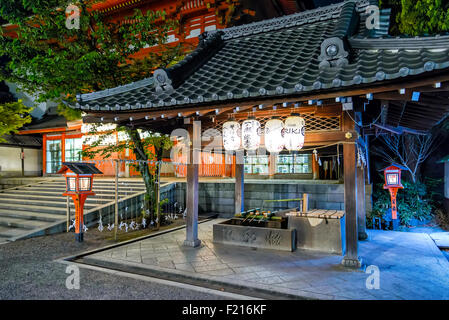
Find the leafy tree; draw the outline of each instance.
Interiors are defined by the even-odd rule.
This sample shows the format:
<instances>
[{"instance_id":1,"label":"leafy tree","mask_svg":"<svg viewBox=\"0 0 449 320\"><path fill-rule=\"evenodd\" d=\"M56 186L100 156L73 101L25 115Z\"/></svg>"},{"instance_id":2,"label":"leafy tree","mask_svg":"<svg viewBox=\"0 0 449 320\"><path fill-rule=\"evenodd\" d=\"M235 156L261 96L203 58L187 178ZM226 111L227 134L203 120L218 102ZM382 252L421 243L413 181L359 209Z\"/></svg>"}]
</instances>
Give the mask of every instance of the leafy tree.
<instances>
[{"instance_id":1,"label":"leafy tree","mask_svg":"<svg viewBox=\"0 0 449 320\"><path fill-rule=\"evenodd\" d=\"M168 136L155 133L151 133L122 126L115 129L104 130L101 124L92 124L86 140L88 144L82 151L83 156L90 158L97 156L104 158L108 158L112 157L114 153L129 149L133 151L137 160L141 162L126 164L134 168L140 172L149 173L147 174L142 174L147 190L146 198L148 212L152 220L158 207L157 196L157 188L156 179L159 173L159 168L155 162L162 160L163 152L170 149L173 145L173 143ZM115 137L116 131L118 135L118 142ZM146 161L150 161L149 165Z\"/></svg>"},{"instance_id":2,"label":"leafy tree","mask_svg":"<svg viewBox=\"0 0 449 320\"><path fill-rule=\"evenodd\" d=\"M31 122L31 117L28 113L33 109L28 107L23 104L21 100L16 101L18 102L11 102L0 104L0 142L4 142L6 140L3 137L4 135L14 133L18 131L24 124Z\"/></svg>"},{"instance_id":3,"label":"leafy tree","mask_svg":"<svg viewBox=\"0 0 449 320\"><path fill-rule=\"evenodd\" d=\"M81 113L66 106L75 103L77 94L97 91L122 85L151 76L154 69L166 67L181 57L185 49L181 44L175 45L168 43L168 31L178 28L177 23L169 19L164 12L154 12L149 10L145 14L138 10L121 22L113 21L106 16L92 9L92 5L98 1L90 0L72 2L80 8L79 29L66 27L67 17L65 11L68 1L54 0L1 0L0 5L0 16L16 26L17 37L11 37L0 33L0 56L4 55L9 57L5 67L0 69L0 77L18 85L24 92L38 95L38 102L51 100L58 103L58 111L70 120L81 117ZM128 132L131 139L130 144L119 144L110 150L132 148L138 160L148 160L163 155L159 149L168 148L167 137L153 136L149 141L156 147L154 152L147 148L137 128L118 128ZM148 164L142 163L137 166L144 180L148 194L153 194L154 173ZM143 49L157 46L158 50L150 50L144 58L138 58L136 54Z\"/></svg>"},{"instance_id":4,"label":"leafy tree","mask_svg":"<svg viewBox=\"0 0 449 320\"><path fill-rule=\"evenodd\" d=\"M394 34L405 34L415 36L427 34L437 34L442 32L449 31L449 1L445 0L380 0L380 6L384 8L392 8L391 31Z\"/></svg>"}]
</instances>

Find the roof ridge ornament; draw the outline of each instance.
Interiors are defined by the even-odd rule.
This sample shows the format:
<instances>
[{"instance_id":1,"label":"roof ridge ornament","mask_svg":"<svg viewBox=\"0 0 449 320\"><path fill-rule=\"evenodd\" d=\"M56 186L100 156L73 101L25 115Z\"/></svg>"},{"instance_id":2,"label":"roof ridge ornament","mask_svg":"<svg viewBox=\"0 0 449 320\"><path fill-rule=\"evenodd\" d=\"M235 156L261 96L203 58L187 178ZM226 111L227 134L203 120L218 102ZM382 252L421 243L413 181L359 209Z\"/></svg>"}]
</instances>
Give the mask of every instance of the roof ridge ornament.
<instances>
[{"instance_id":1,"label":"roof ridge ornament","mask_svg":"<svg viewBox=\"0 0 449 320\"><path fill-rule=\"evenodd\" d=\"M156 92L159 93L166 91L168 92L173 91L172 81L168 75L165 69L158 69L156 70L155 70L153 75L154 79L154 84Z\"/></svg>"},{"instance_id":2,"label":"roof ridge ornament","mask_svg":"<svg viewBox=\"0 0 449 320\"><path fill-rule=\"evenodd\" d=\"M347 49L349 49L349 45L347 45L347 38L353 34L359 20L359 17L356 8L357 1L352 0L348 1L345 1L341 9L340 16L341 22L337 24L333 33L333 37L330 37L324 40L321 45L321 54L318 59L320 60L319 69L328 68L334 68L338 67L340 68L345 66L349 63L348 59L349 53Z\"/></svg>"},{"instance_id":3,"label":"roof ridge ornament","mask_svg":"<svg viewBox=\"0 0 449 320\"><path fill-rule=\"evenodd\" d=\"M333 19L341 16L341 11L348 8L360 11L371 3L369 0L345 0L344 2L340 2L326 6L292 14L265 20L223 29L219 29L223 34L223 39L226 40L233 38L237 38L280 29L288 28L304 24L317 22L321 19ZM215 30L209 32L213 34L219 30Z\"/></svg>"},{"instance_id":4,"label":"roof ridge ornament","mask_svg":"<svg viewBox=\"0 0 449 320\"><path fill-rule=\"evenodd\" d=\"M194 72L213 56L217 52L220 50L223 45L222 33L219 29L217 32L209 33L211 32L206 32L199 36L200 41L196 49L188 55L185 59L171 67L166 69L156 69L153 75L154 81L154 86L156 93L169 92L173 91L176 88Z\"/></svg>"},{"instance_id":5,"label":"roof ridge ornament","mask_svg":"<svg viewBox=\"0 0 449 320\"><path fill-rule=\"evenodd\" d=\"M345 48L344 42L341 38L337 37L333 37L324 40L321 45L321 54L318 58L320 62L319 67L321 69L326 68L330 68L343 67L349 63L348 59L349 53Z\"/></svg>"}]
</instances>

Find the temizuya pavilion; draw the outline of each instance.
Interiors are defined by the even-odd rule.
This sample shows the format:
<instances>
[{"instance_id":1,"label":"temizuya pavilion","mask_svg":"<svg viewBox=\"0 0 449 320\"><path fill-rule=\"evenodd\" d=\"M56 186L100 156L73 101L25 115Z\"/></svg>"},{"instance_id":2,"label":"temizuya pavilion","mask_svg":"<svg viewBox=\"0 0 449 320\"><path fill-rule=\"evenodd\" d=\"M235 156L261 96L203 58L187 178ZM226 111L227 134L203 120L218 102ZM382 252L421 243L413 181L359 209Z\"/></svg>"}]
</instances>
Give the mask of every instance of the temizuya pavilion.
<instances>
[{"instance_id":1,"label":"temizuya pavilion","mask_svg":"<svg viewBox=\"0 0 449 320\"><path fill-rule=\"evenodd\" d=\"M306 120L305 146L321 146L339 142L343 145L343 154L346 250L342 263L347 266L359 266L358 245L358 233L364 233L365 219L364 177L366 161L357 161L357 157L367 157L366 136L374 134L399 134L403 132L421 133L428 130L449 112L449 35L418 38L388 36L389 10L381 11L380 27L376 29L367 28L367 8L373 1L346 1L338 4L270 20L204 33L196 50L175 66L155 71L153 77L115 88L78 96L76 107L85 112L84 123L113 123L167 133L177 128L187 128L197 142L200 138L201 131L216 127L219 131L232 113L238 122L246 119L250 111L262 124L274 114L283 119L293 111L302 115ZM187 245L196 246L201 242L197 237L198 194L198 164L189 163L187 177ZM235 203L236 212L240 212L243 205L243 163L236 166ZM190 151L192 157L200 151L196 149Z\"/></svg>"}]
</instances>

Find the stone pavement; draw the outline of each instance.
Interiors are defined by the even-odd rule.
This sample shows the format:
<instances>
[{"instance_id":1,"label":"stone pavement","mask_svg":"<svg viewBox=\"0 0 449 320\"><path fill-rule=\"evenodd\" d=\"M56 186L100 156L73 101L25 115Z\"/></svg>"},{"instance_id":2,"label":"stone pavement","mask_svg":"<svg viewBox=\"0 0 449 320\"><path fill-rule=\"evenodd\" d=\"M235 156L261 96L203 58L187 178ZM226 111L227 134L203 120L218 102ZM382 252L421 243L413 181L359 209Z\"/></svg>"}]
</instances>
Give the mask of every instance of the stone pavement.
<instances>
[{"instance_id":1,"label":"stone pavement","mask_svg":"<svg viewBox=\"0 0 449 320\"><path fill-rule=\"evenodd\" d=\"M282 252L271 250L255 250L251 248L221 245L212 243L212 224L222 221L218 219L199 224L199 238L203 241L200 248L190 248L182 246L185 236L185 229L179 230L89 255L82 258L82 262L135 273L167 275L203 284L208 283L239 288L249 288L255 291L269 293L274 298L285 298L292 295L299 298L326 299L449 299L449 263L428 234L369 230L369 241L360 242L360 254L366 266L375 265L380 269L380 289L367 289L366 282L370 275L361 270L347 270L340 265L341 256L301 250L293 252Z\"/></svg>"}]
</instances>

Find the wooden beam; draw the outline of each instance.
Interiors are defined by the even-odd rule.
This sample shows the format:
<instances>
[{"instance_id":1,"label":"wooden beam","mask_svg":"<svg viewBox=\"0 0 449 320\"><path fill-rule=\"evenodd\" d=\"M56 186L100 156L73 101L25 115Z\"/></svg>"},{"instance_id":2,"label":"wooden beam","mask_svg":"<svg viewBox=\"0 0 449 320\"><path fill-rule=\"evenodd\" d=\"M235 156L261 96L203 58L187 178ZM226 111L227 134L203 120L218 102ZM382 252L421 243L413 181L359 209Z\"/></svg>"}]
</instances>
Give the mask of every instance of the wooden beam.
<instances>
[{"instance_id":1,"label":"wooden beam","mask_svg":"<svg viewBox=\"0 0 449 320\"><path fill-rule=\"evenodd\" d=\"M269 107L265 107L262 110L258 109L254 112L251 113L257 118L263 118L270 117L275 115L280 116L290 115L292 111L300 113L311 113L315 116L324 117L341 116L342 107L341 104L337 104L333 104L324 106L325 107L309 106L304 106L296 108L291 108L287 107L285 108L281 107L274 110ZM235 113L234 117L238 120L246 119L248 115L244 109L240 108L240 111ZM217 116L217 120L224 120L228 117L226 115L222 115L218 117Z\"/></svg>"},{"instance_id":2,"label":"wooden beam","mask_svg":"<svg viewBox=\"0 0 449 320\"><path fill-rule=\"evenodd\" d=\"M361 261L358 256L358 247L357 206L356 165L356 145L355 144L344 144L343 147L344 182L345 216L345 255L342 261L342 264L347 267L357 268L361 268ZM349 130L354 128L354 123L351 124L349 117L346 113L344 116L345 130Z\"/></svg>"},{"instance_id":3,"label":"wooden beam","mask_svg":"<svg viewBox=\"0 0 449 320\"><path fill-rule=\"evenodd\" d=\"M407 101L412 102L412 94L414 90L408 90L405 94L401 94L396 91L390 92L379 93L374 95L374 99L378 99L396 101ZM449 99L445 98L436 97L432 97L422 93L419 98L419 100L413 102L419 102L427 105L431 104L436 105L449 105Z\"/></svg>"},{"instance_id":4,"label":"wooden beam","mask_svg":"<svg viewBox=\"0 0 449 320\"><path fill-rule=\"evenodd\" d=\"M345 210L345 238L346 246L345 255L342 264L347 267L361 268L361 262L358 256L358 231L357 222L358 218L357 211L357 201L356 178L356 167L355 156L356 148L355 144L343 144L343 151L344 175L344 188Z\"/></svg>"},{"instance_id":5,"label":"wooden beam","mask_svg":"<svg viewBox=\"0 0 449 320\"><path fill-rule=\"evenodd\" d=\"M281 103L298 102L306 102L310 100L316 100L335 99L335 97L344 97L364 95L368 93L378 94L377 93L394 91L403 88L409 89L431 85L437 82L444 82L449 81L449 74L445 71L434 72L426 73L427 76L420 75L409 77L407 82L394 80L384 81L379 84L375 83L374 84L360 85L355 88L353 86L340 90L327 90L321 93L317 92L303 94L299 93L272 98L260 98L249 100L236 99L236 101L219 103L215 102L211 103L205 102L201 104L187 105L182 108L173 107L165 108L151 108L144 111L137 111L133 112L129 110L125 111L99 111L83 110L91 116L85 117L87 122L97 122L100 117L111 118L111 113L113 113L112 117L121 115L125 118L142 113L143 117L147 114L161 114L173 110L177 112L184 112L180 110L198 110L210 108L219 108L244 105L256 106L260 104L265 104L272 105Z\"/></svg>"},{"instance_id":6,"label":"wooden beam","mask_svg":"<svg viewBox=\"0 0 449 320\"><path fill-rule=\"evenodd\" d=\"M347 132L337 131L318 131L314 132L310 132L305 134L305 140L304 147L316 146L320 146L340 142L354 142L358 135L356 131L348 131L353 136L349 139L345 136ZM201 143L203 147L215 148L219 149L223 148L222 139L203 139ZM264 141L262 138L260 147L264 147Z\"/></svg>"},{"instance_id":7,"label":"wooden beam","mask_svg":"<svg viewBox=\"0 0 449 320\"><path fill-rule=\"evenodd\" d=\"M413 88L414 90L415 91L425 93L432 93L445 92L449 91L449 82L439 82L441 83L441 87L440 88L436 88L434 85L434 84L439 81L434 81L436 82L431 85L423 86Z\"/></svg>"}]
</instances>

